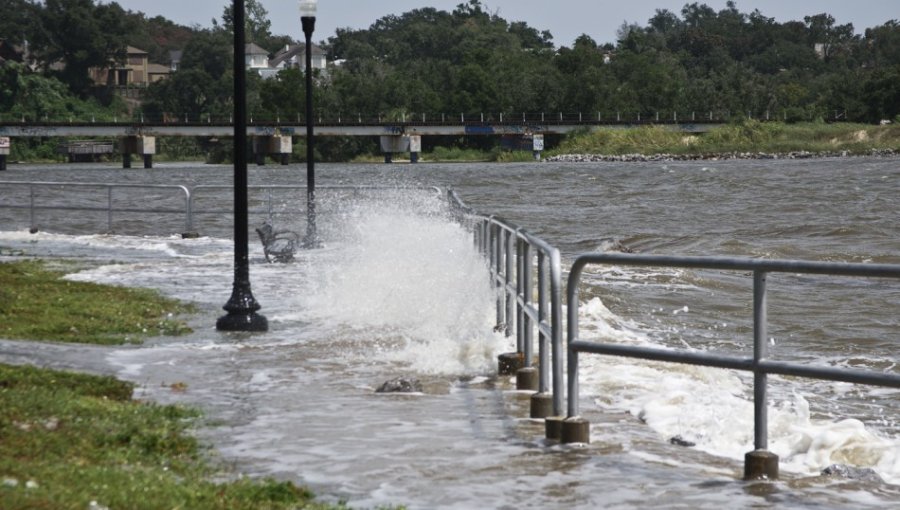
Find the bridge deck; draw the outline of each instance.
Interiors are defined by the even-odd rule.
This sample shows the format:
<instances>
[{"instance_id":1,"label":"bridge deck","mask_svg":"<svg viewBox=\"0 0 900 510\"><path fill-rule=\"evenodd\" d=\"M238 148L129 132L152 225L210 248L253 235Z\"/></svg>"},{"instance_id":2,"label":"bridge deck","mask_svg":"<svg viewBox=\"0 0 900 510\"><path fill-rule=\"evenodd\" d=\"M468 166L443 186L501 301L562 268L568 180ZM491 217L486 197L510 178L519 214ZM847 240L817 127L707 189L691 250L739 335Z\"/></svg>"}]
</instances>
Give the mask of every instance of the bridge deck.
<instances>
[{"instance_id":1,"label":"bridge deck","mask_svg":"<svg viewBox=\"0 0 900 510\"><path fill-rule=\"evenodd\" d=\"M454 123L324 123L315 126L315 134L319 136L370 136L393 135L451 136L469 135L480 136L530 134L566 134L576 130L619 129L660 123L647 122L617 123L613 122L565 122L488 123L476 122ZM233 135L234 127L229 123L146 123L142 124L120 123L0 123L0 136L13 137L60 137L195 136L226 137ZM277 134L305 137L305 125L294 123L254 123L247 126L248 136L269 136ZM704 132L722 123L714 122L669 122L659 124L672 129L687 132Z\"/></svg>"}]
</instances>

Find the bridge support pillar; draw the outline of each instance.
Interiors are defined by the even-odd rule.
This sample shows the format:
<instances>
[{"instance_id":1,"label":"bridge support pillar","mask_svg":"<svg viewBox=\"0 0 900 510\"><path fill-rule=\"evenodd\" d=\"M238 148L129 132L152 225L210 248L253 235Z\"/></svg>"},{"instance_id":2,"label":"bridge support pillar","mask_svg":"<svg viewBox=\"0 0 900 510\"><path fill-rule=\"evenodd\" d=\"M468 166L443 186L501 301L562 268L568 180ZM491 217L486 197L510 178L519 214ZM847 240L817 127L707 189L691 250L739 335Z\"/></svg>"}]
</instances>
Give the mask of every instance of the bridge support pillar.
<instances>
[{"instance_id":1,"label":"bridge support pillar","mask_svg":"<svg viewBox=\"0 0 900 510\"><path fill-rule=\"evenodd\" d=\"M253 150L257 165L265 165L265 160L267 155L271 155L279 160L281 165L288 165L290 162L290 157L292 153L293 147L292 137L288 135L277 135L260 135L253 137Z\"/></svg>"},{"instance_id":2,"label":"bridge support pillar","mask_svg":"<svg viewBox=\"0 0 900 510\"><path fill-rule=\"evenodd\" d=\"M5 171L7 168L7 160L10 153L11 142L9 137L0 137L0 171Z\"/></svg>"},{"instance_id":3,"label":"bridge support pillar","mask_svg":"<svg viewBox=\"0 0 900 510\"><path fill-rule=\"evenodd\" d=\"M534 134L533 137L533 156L536 161L541 161L541 154L544 149L544 134Z\"/></svg>"},{"instance_id":4,"label":"bridge support pillar","mask_svg":"<svg viewBox=\"0 0 900 510\"><path fill-rule=\"evenodd\" d=\"M408 151L410 147L410 138L412 137L401 135L382 135L380 138L381 149L385 156L385 163L393 163L393 153L403 153Z\"/></svg>"},{"instance_id":5,"label":"bridge support pillar","mask_svg":"<svg viewBox=\"0 0 900 510\"><path fill-rule=\"evenodd\" d=\"M420 152L421 154L421 135L409 135L409 141L410 163L418 163L419 157Z\"/></svg>"},{"instance_id":6,"label":"bridge support pillar","mask_svg":"<svg viewBox=\"0 0 900 510\"><path fill-rule=\"evenodd\" d=\"M123 168L131 168L131 154L137 154L141 155L144 163L144 168L152 168L153 162L153 156L156 152L155 137L151 136L129 136L125 137L120 140L120 148L123 158Z\"/></svg>"}]
</instances>

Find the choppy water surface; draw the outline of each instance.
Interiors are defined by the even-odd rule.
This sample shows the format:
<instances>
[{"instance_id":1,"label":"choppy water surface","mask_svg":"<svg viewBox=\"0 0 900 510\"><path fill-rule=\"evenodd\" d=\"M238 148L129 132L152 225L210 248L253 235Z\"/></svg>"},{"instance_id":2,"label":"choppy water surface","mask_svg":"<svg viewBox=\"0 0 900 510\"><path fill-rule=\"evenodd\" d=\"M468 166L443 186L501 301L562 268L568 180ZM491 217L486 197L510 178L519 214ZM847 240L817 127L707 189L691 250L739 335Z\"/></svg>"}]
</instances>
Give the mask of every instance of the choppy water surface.
<instances>
[{"instance_id":1,"label":"choppy water surface","mask_svg":"<svg viewBox=\"0 0 900 510\"><path fill-rule=\"evenodd\" d=\"M510 340L492 332L493 299L483 264L473 250L470 235L448 218L440 201L427 191L380 193L365 197L321 193L324 249L303 253L290 265L267 265L255 237L251 237L251 281L271 328L266 335L237 335L215 332L214 323L230 293L233 261L229 216L197 215L198 239L180 240L183 220L166 214L142 215L114 224L113 235L93 235L105 230L106 215L41 211L41 234L27 234L27 214L0 210L0 256L74 257L88 266L72 279L152 287L202 306L190 338L153 340L144 346L106 349L2 342L0 359L111 372L141 384L141 397L197 405L207 410L207 424L199 432L237 472L289 479L308 485L324 497L364 507L393 503L415 508L612 507L885 507L900 496L900 430L896 390L771 377L770 448L782 458L782 482L752 485L739 481L744 453L753 448L751 379L729 371L593 357L583 359L582 410L593 425L591 446L566 447L544 443L542 425L527 419L528 400L509 380L493 378L496 354L513 349ZM580 253L600 249L609 236L642 253L740 256L900 264L900 219L894 203L900 189L900 161L893 159L830 159L801 161L749 161L631 164L394 165L319 165L318 185L450 186L479 211L498 214L559 246L567 263ZM747 274L595 267L588 271L581 294L581 324L586 338L747 354L752 347L752 277ZM769 275L769 317L772 355L778 359L896 371L899 284L889 281ZM161 165L150 171L99 166L15 167L0 175L5 180L114 182L193 185L229 184L230 167ZM305 166L251 168L251 184L304 184ZM826 479L816 475L833 462L874 468L886 483ZM423 395L374 395L375 386L398 375L412 375L426 383ZM303 196L277 198L277 226L303 231L305 219L290 213ZM121 199L177 208L177 198L136 194ZM230 207L231 194L209 189L206 207ZM65 188L56 199L81 205L84 199ZM676 435L697 444L688 449L667 442ZM21 191L4 191L3 201L21 200ZM175 382L186 383L187 391L172 391Z\"/></svg>"}]
</instances>

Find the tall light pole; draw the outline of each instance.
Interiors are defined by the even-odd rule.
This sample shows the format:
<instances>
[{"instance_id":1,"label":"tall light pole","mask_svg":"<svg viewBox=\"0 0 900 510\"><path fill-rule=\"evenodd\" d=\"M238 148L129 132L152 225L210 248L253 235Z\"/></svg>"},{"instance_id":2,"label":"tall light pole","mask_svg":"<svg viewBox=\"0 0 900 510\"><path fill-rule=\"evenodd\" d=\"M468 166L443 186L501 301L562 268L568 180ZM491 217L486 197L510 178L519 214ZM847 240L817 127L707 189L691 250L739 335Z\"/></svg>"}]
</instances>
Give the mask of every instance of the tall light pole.
<instances>
[{"instance_id":1,"label":"tall light pole","mask_svg":"<svg viewBox=\"0 0 900 510\"><path fill-rule=\"evenodd\" d=\"M247 119L246 106L245 37L245 0L234 0L233 5L234 47L234 182L234 275L233 292L228 302L223 307L228 313L217 320L216 329L222 331L238 331L263 332L268 330L268 323L266 318L256 312L261 308L252 295L249 276L248 239Z\"/></svg>"},{"instance_id":2,"label":"tall light pole","mask_svg":"<svg viewBox=\"0 0 900 510\"><path fill-rule=\"evenodd\" d=\"M321 242L318 237L316 225L315 180L314 155L313 111L312 102L312 60L311 56L312 36L315 26L317 6L317 0L299 0L299 7L301 18L302 28L305 38L306 117L307 173L307 234L303 241L304 248L316 248L321 247Z\"/></svg>"}]
</instances>

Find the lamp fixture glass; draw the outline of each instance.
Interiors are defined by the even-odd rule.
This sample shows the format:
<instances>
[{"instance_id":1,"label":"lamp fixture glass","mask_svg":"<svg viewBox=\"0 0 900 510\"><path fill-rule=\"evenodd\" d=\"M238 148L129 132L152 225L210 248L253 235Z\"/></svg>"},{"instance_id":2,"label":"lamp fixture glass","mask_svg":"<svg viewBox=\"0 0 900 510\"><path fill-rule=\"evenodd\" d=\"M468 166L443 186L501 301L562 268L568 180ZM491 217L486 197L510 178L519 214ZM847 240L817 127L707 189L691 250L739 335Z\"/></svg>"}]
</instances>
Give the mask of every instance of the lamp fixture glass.
<instances>
[{"instance_id":1,"label":"lamp fixture glass","mask_svg":"<svg viewBox=\"0 0 900 510\"><path fill-rule=\"evenodd\" d=\"M314 18L316 16L317 6L318 0L299 0L299 8L301 17L310 17Z\"/></svg>"}]
</instances>

